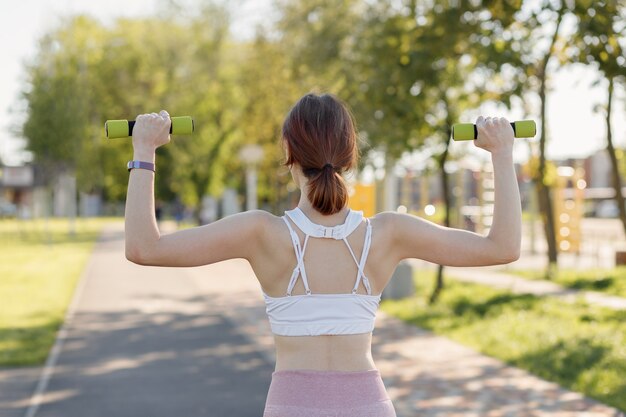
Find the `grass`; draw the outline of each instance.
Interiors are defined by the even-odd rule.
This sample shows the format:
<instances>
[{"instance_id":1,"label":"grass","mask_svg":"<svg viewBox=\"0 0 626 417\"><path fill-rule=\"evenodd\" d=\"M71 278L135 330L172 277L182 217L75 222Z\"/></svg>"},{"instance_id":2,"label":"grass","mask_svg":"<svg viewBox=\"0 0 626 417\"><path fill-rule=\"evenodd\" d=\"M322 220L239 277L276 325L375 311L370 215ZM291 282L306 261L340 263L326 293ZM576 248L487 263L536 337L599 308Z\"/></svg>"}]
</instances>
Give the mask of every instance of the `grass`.
<instances>
[{"instance_id":1,"label":"grass","mask_svg":"<svg viewBox=\"0 0 626 417\"><path fill-rule=\"evenodd\" d=\"M611 269L591 269L587 270L565 269L561 269L556 272L552 281L564 287L574 289L588 291L596 291L608 294L622 297L626 297L626 266L619 266ZM534 270L507 270L507 273L512 273L528 279L540 280L543 279L543 272Z\"/></svg>"},{"instance_id":2,"label":"grass","mask_svg":"<svg viewBox=\"0 0 626 417\"><path fill-rule=\"evenodd\" d=\"M102 227L110 219L98 218L94 219L77 219L74 225L75 234L69 234L71 226L67 219L33 220L0 219L0 301L0 366L16 366L39 365L45 362L48 352L54 341L56 333L63 321L66 309L71 300L74 289L87 261Z\"/></svg>"},{"instance_id":3,"label":"grass","mask_svg":"<svg viewBox=\"0 0 626 417\"><path fill-rule=\"evenodd\" d=\"M427 304L427 297L434 283L434 273L417 270L416 277L417 295L403 300L383 300L380 307L384 311L414 325L431 330L514 366L522 368L540 377L557 383L569 389L583 393L604 403L626 410L626 312L609 310L581 303L569 304L550 298L541 298L530 295L515 295L505 291L483 286L447 280L438 304L431 306Z\"/></svg>"}]
</instances>

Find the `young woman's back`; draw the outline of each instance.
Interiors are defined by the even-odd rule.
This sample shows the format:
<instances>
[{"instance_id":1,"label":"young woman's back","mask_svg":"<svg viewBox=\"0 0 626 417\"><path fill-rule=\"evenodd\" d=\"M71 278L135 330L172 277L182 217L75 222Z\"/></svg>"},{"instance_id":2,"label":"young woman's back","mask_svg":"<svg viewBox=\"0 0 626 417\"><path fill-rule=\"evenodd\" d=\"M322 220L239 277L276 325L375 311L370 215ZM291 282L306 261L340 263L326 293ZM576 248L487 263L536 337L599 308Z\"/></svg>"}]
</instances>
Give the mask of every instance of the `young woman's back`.
<instances>
[{"instance_id":1,"label":"young woman's back","mask_svg":"<svg viewBox=\"0 0 626 417\"><path fill-rule=\"evenodd\" d=\"M283 124L282 143L287 153L285 162L301 192L297 206L278 216L257 209L228 216L208 225L160 236L154 217L154 173L148 170L133 169L130 176L126 210L126 257L134 263L157 266L198 266L235 258L244 258L249 261L260 283L276 345L277 362L268 393L264 417L368 416L393 417L395 411L371 355L371 338L381 294L399 261L406 258L418 258L443 265L462 266L490 265L511 262L519 257L521 238L521 203L512 158L513 130L506 119L478 119L476 145L491 152L494 170L495 192L493 223L487 237L463 230L442 227L409 214L384 212L365 219L361 211L349 209L347 184L341 174L356 167L359 155L354 121L346 106L334 96L307 94L293 107ZM134 129L133 142L136 160L154 162L155 148L168 142L169 114L138 115Z\"/></svg>"},{"instance_id":2,"label":"young woman's back","mask_svg":"<svg viewBox=\"0 0 626 417\"><path fill-rule=\"evenodd\" d=\"M364 370L376 368L371 356L371 332L352 334L302 336L298 337L275 335L277 359L276 370L289 369L344 370L349 371ZM303 263L311 294L340 294L350 296L357 280L358 267L349 249L348 244L357 260L361 261L366 241L367 219L363 218L355 230L346 237L348 245L341 239L310 237L304 252ZM249 260L266 296L275 298L286 297L292 273L298 265L290 232L283 219L270 215L263 234L264 244L260 245L257 254ZM398 261L391 252L393 243L389 227L389 213L381 213L369 219L371 226L371 241L364 263L363 274L369 283L371 295L379 296L389 281ZM335 226L343 223L348 213L347 209L335 215L324 217L310 213L306 216L314 223L326 226ZM291 295L307 295L301 273L292 288ZM302 248L306 235L296 224L289 220ZM362 277L355 293L366 297L368 293Z\"/></svg>"}]
</instances>

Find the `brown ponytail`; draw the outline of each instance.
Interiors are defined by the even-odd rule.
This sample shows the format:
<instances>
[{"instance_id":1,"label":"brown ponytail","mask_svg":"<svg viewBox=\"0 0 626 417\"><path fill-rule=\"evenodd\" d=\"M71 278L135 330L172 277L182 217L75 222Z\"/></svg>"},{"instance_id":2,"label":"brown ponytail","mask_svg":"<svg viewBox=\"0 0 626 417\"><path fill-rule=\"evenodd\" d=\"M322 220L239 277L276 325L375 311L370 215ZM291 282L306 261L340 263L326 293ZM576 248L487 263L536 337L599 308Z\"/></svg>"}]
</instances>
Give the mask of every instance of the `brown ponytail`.
<instances>
[{"instance_id":1,"label":"brown ponytail","mask_svg":"<svg viewBox=\"0 0 626 417\"><path fill-rule=\"evenodd\" d=\"M283 125L282 136L288 148L288 157L283 165L290 166L295 162L302 168L302 172L308 179L308 199L315 208L326 216L340 211L348 204L348 189L342 173L356 166L359 156L354 119L347 105L335 96L331 94L318 95L311 93L301 98L290 111Z\"/></svg>"}]
</instances>

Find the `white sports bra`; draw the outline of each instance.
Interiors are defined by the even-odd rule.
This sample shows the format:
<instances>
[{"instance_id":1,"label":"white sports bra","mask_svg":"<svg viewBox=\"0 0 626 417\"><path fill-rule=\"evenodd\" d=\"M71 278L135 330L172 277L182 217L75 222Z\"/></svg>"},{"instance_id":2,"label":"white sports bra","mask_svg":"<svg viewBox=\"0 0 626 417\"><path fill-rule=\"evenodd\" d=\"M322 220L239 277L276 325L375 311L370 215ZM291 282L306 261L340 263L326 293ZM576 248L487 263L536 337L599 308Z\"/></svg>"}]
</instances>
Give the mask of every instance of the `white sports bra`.
<instances>
[{"instance_id":1,"label":"white sports bra","mask_svg":"<svg viewBox=\"0 0 626 417\"><path fill-rule=\"evenodd\" d=\"M298 207L284 212L306 235L302 249L298 238L286 216L282 216L289 229L296 256L297 264L293 271L285 297L271 297L263 291L266 307L271 329L274 334L285 336L303 336L368 333L374 330L376 313L381 299L381 294L372 296L369 282L363 271L371 242L371 225L369 219L365 218L367 225L364 245L360 262L356 258L346 238L351 233L362 223L363 212L350 209L347 218L343 224L332 227L325 226L314 223ZM312 294L309 288L303 261L304 253L309 237L332 238L345 242L358 267L356 282L350 294ZM292 290L300 273L307 294L291 295ZM357 289L361 281L361 277L368 294L358 294Z\"/></svg>"}]
</instances>

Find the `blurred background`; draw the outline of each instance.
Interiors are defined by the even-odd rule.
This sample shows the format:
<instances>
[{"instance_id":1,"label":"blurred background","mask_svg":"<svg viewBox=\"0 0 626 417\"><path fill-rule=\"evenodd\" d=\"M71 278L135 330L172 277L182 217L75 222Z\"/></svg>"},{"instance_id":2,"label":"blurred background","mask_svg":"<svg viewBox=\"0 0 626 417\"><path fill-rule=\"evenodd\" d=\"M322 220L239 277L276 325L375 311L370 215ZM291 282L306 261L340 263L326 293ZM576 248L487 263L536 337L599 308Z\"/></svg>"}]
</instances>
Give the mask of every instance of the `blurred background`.
<instances>
[{"instance_id":1,"label":"blurred background","mask_svg":"<svg viewBox=\"0 0 626 417\"><path fill-rule=\"evenodd\" d=\"M360 130L362 159L358 170L351 175L354 208L364 209L369 216L384 210L403 210L454 226L483 231L490 226L488 155L468 143L451 143L449 130L452 123L474 121L479 114L534 119L538 125L537 138L518 140L515 157L532 252L545 249L551 262L557 262L558 252L578 252L585 247L581 232L588 225L614 224L615 235L601 234L616 244L626 221L621 195L626 137L624 78L624 9L616 2L504 1L500 2L340 1L265 1L219 2L142 0L123 7L121 3L24 1L3 15L5 61L2 70L0 157L2 161L0 203L1 216L24 219L44 217L122 215L128 175L122 168L132 149L129 140L104 138L103 124L106 119L133 119L137 114L166 108L174 115L193 115L197 128L193 138L174 138L172 145L159 149L156 197L159 215L202 224L252 206L279 214L299 199L287 170L279 166L284 156L278 142L282 120L298 98L309 91L334 92L353 108ZM612 219L619 222L586 223L586 219Z\"/></svg>"},{"instance_id":2,"label":"blurred background","mask_svg":"<svg viewBox=\"0 0 626 417\"><path fill-rule=\"evenodd\" d=\"M282 122L293 103L309 91L334 93L348 103L355 115L360 135L360 167L346 178L350 185L350 207L370 216L389 210L414 214L443 225L488 233L493 211L493 182L489 154L469 143L450 140L451 124L475 121L479 115L536 120L538 129L535 139L516 139L514 156L523 208L523 244L521 260L493 271L532 281L549 281L569 290L604 295L610 313L563 307L560 326L571 330L562 339L589 341L587 354L572 344L573 362L550 362L557 368L544 372L547 363L507 357L509 348L475 340L465 342L496 356L626 410L624 309L626 305L626 210L624 200L626 173L626 6L623 1L477 0L265 0L251 1L154 0L93 2L26 0L4 6L0 19L3 64L0 68L0 254L6 295L20 288L32 295L35 289L23 283L28 269L63 270L68 264L35 268L30 263L39 250L44 258L52 246L86 260L103 222L123 217L128 177L125 164L133 155L129 139L105 139L103 125L107 119L134 119L137 114L167 109L172 116L192 115L196 131L189 137L173 136L170 144L157 149L156 214L160 224L180 228L206 224L240 211L259 208L278 215L296 205L300 194L285 166L279 141ZM477 293L496 298L485 289L469 294L455 286L458 280L472 281L470 272L452 270L449 285L443 267L411 261L411 277L429 277L417 283L421 307L389 307L389 311L425 327L441 331L430 319L435 303L456 318L472 313L458 300L474 300ZM50 336L32 356L15 354L16 334L7 332L0 344L0 364L37 364L49 349ZM26 329L33 324L22 316L24 307L6 306L0 323ZM70 280L49 325L58 327L74 281ZM538 316L545 316L545 308L499 301L513 315L536 308ZM600 359L594 342L609 350Z\"/></svg>"}]
</instances>

